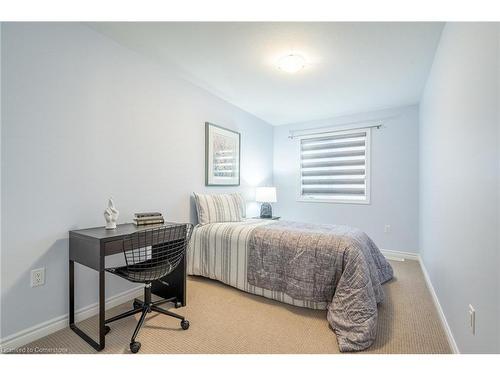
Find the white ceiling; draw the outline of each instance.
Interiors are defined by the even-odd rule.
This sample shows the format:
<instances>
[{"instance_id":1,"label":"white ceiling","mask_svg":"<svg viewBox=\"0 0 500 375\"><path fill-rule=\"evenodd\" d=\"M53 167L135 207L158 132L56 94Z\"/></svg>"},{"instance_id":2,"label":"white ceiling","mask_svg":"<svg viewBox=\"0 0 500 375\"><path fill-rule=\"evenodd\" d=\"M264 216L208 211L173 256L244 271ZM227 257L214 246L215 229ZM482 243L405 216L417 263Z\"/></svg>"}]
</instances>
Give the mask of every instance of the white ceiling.
<instances>
[{"instance_id":1,"label":"white ceiling","mask_svg":"<svg viewBox=\"0 0 500 375\"><path fill-rule=\"evenodd\" d=\"M165 22L161 23L90 23L92 28L139 52L154 58L175 69L187 79L231 103L274 125L315 120L353 113L418 103L431 65L443 25L442 23L174 23ZM305 69L295 74L288 74L277 69L275 65L277 60L292 51L305 57L309 64Z\"/></svg>"}]
</instances>

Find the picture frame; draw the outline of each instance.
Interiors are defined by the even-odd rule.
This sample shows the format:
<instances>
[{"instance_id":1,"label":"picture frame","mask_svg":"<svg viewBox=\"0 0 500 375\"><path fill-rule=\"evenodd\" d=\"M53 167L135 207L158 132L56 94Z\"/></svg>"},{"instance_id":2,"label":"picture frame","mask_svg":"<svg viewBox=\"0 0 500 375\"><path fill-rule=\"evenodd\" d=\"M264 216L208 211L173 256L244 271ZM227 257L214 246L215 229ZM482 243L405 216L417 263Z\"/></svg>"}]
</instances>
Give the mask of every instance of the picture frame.
<instances>
[{"instance_id":1,"label":"picture frame","mask_svg":"<svg viewBox=\"0 0 500 375\"><path fill-rule=\"evenodd\" d=\"M205 122L205 186L240 186L240 166L241 134L235 131L207 122Z\"/></svg>"}]
</instances>

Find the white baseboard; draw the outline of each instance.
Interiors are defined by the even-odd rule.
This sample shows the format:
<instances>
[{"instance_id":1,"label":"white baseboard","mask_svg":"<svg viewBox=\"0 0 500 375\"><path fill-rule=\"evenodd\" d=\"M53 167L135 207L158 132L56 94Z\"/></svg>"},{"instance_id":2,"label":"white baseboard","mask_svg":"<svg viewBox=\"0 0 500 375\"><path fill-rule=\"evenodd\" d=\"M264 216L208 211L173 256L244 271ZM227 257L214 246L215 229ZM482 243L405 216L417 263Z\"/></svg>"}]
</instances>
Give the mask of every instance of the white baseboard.
<instances>
[{"instance_id":1,"label":"white baseboard","mask_svg":"<svg viewBox=\"0 0 500 375\"><path fill-rule=\"evenodd\" d=\"M1 340L0 345L0 352L14 349L62 329L68 326L68 314L63 315L8 336ZM425 281L433 299L436 308L447 337L448 341L453 353L458 354L460 353L437 296L433 287L426 269L419 255L414 253L390 250L381 249L382 254L387 258L404 261L406 259L419 261ZM128 301L140 295L143 289L142 287L137 287L106 299L106 310ZM93 304L80 309L75 312L75 319L77 322L88 318L98 313L98 309L97 302Z\"/></svg>"},{"instance_id":2,"label":"white baseboard","mask_svg":"<svg viewBox=\"0 0 500 375\"><path fill-rule=\"evenodd\" d=\"M393 260L400 261L411 260L415 260L419 262L426 284L430 292L435 306L446 334L448 342L454 354L460 354L458 347L452 333L449 325L446 319L445 315L426 269L420 256L418 253L381 249L382 254L388 259Z\"/></svg>"},{"instance_id":3,"label":"white baseboard","mask_svg":"<svg viewBox=\"0 0 500 375\"><path fill-rule=\"evenodd\" d=\"M0 342L0 352L6 352L27 344L66 327L68 327L69 314L66 314L49 320L3 338ZM105 308L109 309L119 305L141 295L144 287L140 286L121 293L117 294L106 299ZM98 313L98 304L94 303L75 311L75 320L78 322L86 319Z\"/></svg>"},{"instance_id":4,"label":"white baseboard","mask_svg":"<svg viewBox=\"0 0 500 375\"><path fill-rule=\"evenodd\" d=\"M428 273L422 260L423 259L419 259L420 266L426 282L428 288L432 296L434 304L437 310L443 327L447 336L448 342L454 354L460 354L459 350L447 320L436 293L432 284Z\"/></svg>"},{"instance_id":5,"label":"white baseboard","mask_svg":"<svg viewBox=\"0 0 500 375\"><path fill-rule=\"evenodd\" d=\"M400 251L384 249L381 249L381 252L387 259L399 261L410 260L419 260L419 254L417 253Z\"/></svg>"}]
</instances>

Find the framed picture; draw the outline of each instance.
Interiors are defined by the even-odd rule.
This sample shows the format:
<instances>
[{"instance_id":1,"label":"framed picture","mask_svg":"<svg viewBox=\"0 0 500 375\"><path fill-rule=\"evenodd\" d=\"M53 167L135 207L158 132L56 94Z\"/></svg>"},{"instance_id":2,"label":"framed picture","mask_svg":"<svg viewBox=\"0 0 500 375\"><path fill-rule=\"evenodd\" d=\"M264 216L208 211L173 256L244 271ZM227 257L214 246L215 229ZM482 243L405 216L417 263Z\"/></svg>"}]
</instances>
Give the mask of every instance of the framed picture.
<instances>
[{"instance_id":1,"label":"framed picture","mask_svg":"<svg viewBox=\"0 0 500 375\"><path fill-rule=\"evenodd\" d=\"M240 133L206 122L205 125L205 146L206 154L205 171L206 177L205 182L206 186L240 186L240 143L241 137Z\"/></svg>"}]
</instances>

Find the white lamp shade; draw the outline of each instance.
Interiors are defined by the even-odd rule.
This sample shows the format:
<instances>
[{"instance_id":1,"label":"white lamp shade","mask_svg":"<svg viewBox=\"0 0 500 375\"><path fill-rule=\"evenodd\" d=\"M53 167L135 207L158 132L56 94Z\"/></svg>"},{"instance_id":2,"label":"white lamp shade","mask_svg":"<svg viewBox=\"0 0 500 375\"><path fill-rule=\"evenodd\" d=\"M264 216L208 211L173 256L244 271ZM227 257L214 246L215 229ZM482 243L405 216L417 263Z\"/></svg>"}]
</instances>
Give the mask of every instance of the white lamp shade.
<instances>
[{"instance_id":1,"label":"white lamp shade","mask_svg":"<svg viewBox=\"0 0 500 375\"><path fill-rule=\"evenodd\" d=\"M277 202L276 195L276 188L274 187L257 187L256 190L256 201L259 202L263 202L272 203Z\"/></svg>"}]
</instances>

